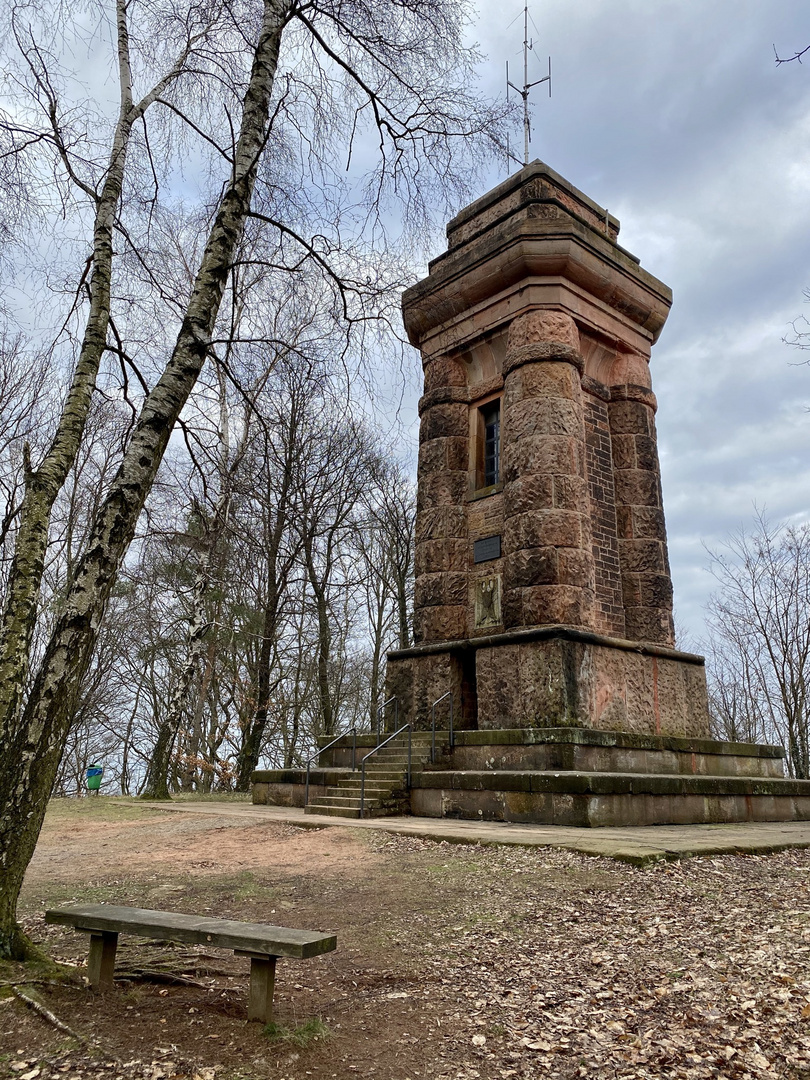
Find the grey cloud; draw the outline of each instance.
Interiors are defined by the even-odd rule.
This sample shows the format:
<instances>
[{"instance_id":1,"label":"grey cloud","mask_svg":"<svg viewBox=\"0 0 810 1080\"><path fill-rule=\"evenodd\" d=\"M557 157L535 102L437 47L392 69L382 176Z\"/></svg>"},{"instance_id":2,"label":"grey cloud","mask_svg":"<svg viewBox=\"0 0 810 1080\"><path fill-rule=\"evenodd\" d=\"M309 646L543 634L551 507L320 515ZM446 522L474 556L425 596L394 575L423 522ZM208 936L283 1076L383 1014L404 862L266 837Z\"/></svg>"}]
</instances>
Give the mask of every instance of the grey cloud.
<instances>
[{"instance_id":1,"label":"grey cloud","mask_svg":"<svg viewBox=\"0 0 810 1080\"><path fill-rule=\"evenodd\" d=\"M775 66L772 42L785 54L810 43L810 18L799 0L769 6L754 0L662 0L548 0L531 4L537 55L530 78L542 75L547 52L553 55L554 95L549 103L539 87L533 108L535 134L532 151L622 220L621 242L642 259L642 265L674 289L674 308L652 357L665 495L678 618L691 637L702 635L702 606L713 587L703 544L716 547L730 531L751 520L755 503L774 517L810 517L810 369L792 366L798 358L782 342L792 319L803 312L803 291L810 281L810 64ZM511 5L484 3L475 33L489 54L482 76L490 92L501 92L504 59L519 63L522 20L506 30L507 21L520 13L520 1Z\"/></svg>"}]
</instances>

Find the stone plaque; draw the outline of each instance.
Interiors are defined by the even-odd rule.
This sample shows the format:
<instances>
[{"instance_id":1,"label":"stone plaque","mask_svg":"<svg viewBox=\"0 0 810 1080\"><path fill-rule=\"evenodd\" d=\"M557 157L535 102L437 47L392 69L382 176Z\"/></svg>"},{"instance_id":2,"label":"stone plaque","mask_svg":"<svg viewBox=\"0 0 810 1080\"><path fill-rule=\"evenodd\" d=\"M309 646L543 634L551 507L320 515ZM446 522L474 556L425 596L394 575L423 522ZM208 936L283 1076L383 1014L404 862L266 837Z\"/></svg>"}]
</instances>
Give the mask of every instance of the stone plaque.
<instances>
[{"instance_id":1,"label":"stone plaque","mask_svg":"<svg viewBox=\"0 0 810 1080\"><path fill-rule=\"evenodd\" d=\"M501 621L501 579L499 574L490 577L479 579L475 585L475 628L482 628L499 625Z\"/></svg>"},{"instance_id":2,"label":"stone plaque","mask_svg":"<svg viewBox=\"0 0 810 1080\"><path fill-rule=\"evenodd\" d=\"M474 541L474 563L480 563L496 559L501 556L501 535L496 535Z\"/></svg>"}]
</instances>

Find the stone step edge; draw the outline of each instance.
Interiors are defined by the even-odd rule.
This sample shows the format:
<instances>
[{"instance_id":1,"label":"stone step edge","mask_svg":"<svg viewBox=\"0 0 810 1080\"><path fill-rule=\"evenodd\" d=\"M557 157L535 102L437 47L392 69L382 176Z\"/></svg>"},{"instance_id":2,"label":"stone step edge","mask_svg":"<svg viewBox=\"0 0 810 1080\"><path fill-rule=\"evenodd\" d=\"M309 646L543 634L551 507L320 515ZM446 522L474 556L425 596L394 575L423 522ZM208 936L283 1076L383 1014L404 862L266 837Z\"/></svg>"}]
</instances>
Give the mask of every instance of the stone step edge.
<instances>
[{"instance_id":1,"label":"stone step edge","mask_svg":"<svg viewBox=\"0 0 810 1080\"><path fill-rule=\"evenodd\" d=\"M420 771L412 776L411 788L480 791L506 791L548 793L611 795L697 795L810 796L810 781L781 778L710 776L690 774L612 773L605 772L488 770L484 771Z\"/></svg>"},{"instance_id":2,"label":"stone step edge","mask_svg":"<svg viewBox=\"0 0 810 1080\"><path fill-rule=\"evenodd\" d=\"M541 743L569 743L630 749L662 750L679 752L754 757L784 758L785 754L783 747L765 744L729 742L694 736L655 735L644 733L612 731L581 727L512 727L474 730L458 730L454 734L456 744L462 746L531 745ZM372 735L357 736L358 757L361 746L365 749L375 746L376 737ZM436 730L436 750L449 743L449 730ZM431 731L418 731L413 736L419 736L420 747L431 740ZM335 744L334 749L351 748L351 735Z\"/></svg>"}]
</instances>

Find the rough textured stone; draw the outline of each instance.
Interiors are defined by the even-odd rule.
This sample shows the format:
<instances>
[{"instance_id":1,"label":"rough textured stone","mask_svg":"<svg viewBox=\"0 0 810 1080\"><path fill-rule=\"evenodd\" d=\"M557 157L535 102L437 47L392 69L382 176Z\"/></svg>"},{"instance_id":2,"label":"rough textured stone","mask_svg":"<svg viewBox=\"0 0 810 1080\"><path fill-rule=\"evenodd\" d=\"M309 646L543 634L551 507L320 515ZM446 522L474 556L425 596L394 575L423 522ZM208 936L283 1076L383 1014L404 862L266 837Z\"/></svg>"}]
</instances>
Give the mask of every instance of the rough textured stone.
<instances>
[{"instance_id":1,"label":"rough textured stone","mask_svg":"<svg viewBox=\"0 0 810 1080\"><path fill-rule=\"evenodd\" d=\"M513 516L504 523L504 553L508 554L521 549L552 547L570 547L581 549L583 538L582 514L570 511L554 509L538 510Z\"/></svg>"},{"instance_id":2,"label":"rough textured stone","mask_svg":"<svg viewBox=\"0 0 810 1080\"><path fill-rule=\"evenodd\" d=\"M453 538L466 539L467 533L467 522L464 508L460 506L448 506L446 507L424 507L417 515L415 531L416 542L420 543L427 540Z\"/></svg>"},{"instance_id":3,"label":"rough textured stone","mask_svg":"<svg viewBox=\"0 0 810 1080\"><path fill-rule=\"evenodd\" d=\"M653 415L650 409L640 402L626 401L612 401L609 409L611 431L612 435L619 435L626 434L651 436L654 431Z\"/></svg>"},{"instance_id":4,"label":"rough textured stone","mask_svg":"<svg viewBox=\"0 0 810 1080\"><path fill-rule=\"evenodd\" d=\"M427 540L418 545L415 558L416 566L416 575L450 572L459 572L467 570L469 561L468 548L466 541L457 539Z\"/></svg>"},{"instance_id":5,"label":"rough textured stone","mask_svg":"<svg viewBox=\"0 0 810 1080\"><path fill-rule=\"evenodd\" d=\"M588 492L587 481L579 476L566 476L558 475L553 477L553 504L556 508L581 512L588 504Z\"/></svg>"},{"instance_id":6,"label":"rough textured stone","mask_svg":"<svg viewBox=\"0 0 810 1080\"><path fill-rule=\"evenodd\" d=\"M656 473L644 470L637 469L633 470L617 470L615 474L615 487L617 503L624 506L632 506L643 505L656 507L660 506L659 493L659 482Z\"/></svg>"},{"instance_id":7,"label":"rough textured stone","mask_svg":"<svg viewBox=\"0 0 810 1080\"><path fill-rule=\"evenodd\" d=\"M547 397L536 397L522 398L512 404L505 402L505 425L508 425L509 443L526 436L547 435L561 435L582 439L582 414L574 402L568 399Z\"/></svg>"},{"instance_id":8,"label":"rough textured stone","mask_svg":"<svg viewBox=\"0 0 810 1080\"><path fill-rule=\"evenodd\" d=\"M504 560L504 587L508 589L555 583L558 579L558 550L567 550L554 547L520 549Z\"/></svg>"},{"instance_id":9,"label":"rough textured stone","mask_svg":"<svg viewBox=\"0 0 810 1080\"><path fill-rule=\"evenodd\" d=\"M446 356L431 359L424 367L424 388L426 392L443 387L466 387L467 381L464 365L456 359Z\"/></svg>"},{"instance_id":10,"label":"rough textured stone","mask_svg":"<svg viewBox=\"0 0 810 1080\"><path fill-rule=\"evenodd\" d=\"M573 497L566 500L565 505L555 500L558 479L552 476L535 474L529 476L517 477L505 488L503 499L505 517L512 517L534 510L551 508L555 506L561 506L565 509L575 509L582 503Z\"/></svg>"},{"instance_id":11,"label":"rough textured stone","mask_svg":"<svg viewBox=\"0 0 810 1080\"><path fill-rule=\"evenodd\" d=\"M469 429L469 408L465 403L455 402L444 404L437 404L427 409L422 413L420 428L420 444L435 439L449 437L467 438Z\"/></svg>"},{"instance_id":12,"label":"rough textured stone","mask_svg":"<svg viewBox=\"0 0 810 1080\"><path fill-rule=\"evenodd\" d=\"M526 626L539 626L549 624L565 624L573 626L584 626L589 624L593 598L588 586L555 584L553 585L536 585L522 590L522 624Z\"/></svg>"},{"instance_id":13,"label":"rough textured stone","mask_svg":"<svg viewBox=\"0 0 810 1080\"><path fill-rule=\"evenodd\" d=\"M561 363L532 363L511 374L506 384L507 392L513 378L519 377L521 394L525 398L559 398L578 401L581 393L581 382L579 374L574 366Z\"/></svg>"},{"instance_id":14,"label":"rough textured stone","mask_svg":"<svg viewBox=\"0 0 810 1080\"><path fill-rule=\"evenodd\" d=\"M467 633L467 610L465 606L443 606L419 607L415 608L414 617L414 637L417 642L457 640L465 637ZM391 696L387 690L385 696Z\"/></svg>"},{"instance_id":15,"label":"rough textured stone","mask_svg":"<svg viewBox=\"0 0 810 1080\"><path fill-rule=\"evenodd\" d=\"M528 474L563 475L581 475L584 471L584 448L580 439L564 435L536 435L526 436L504 448L503 461L504 477L505 483Z\"/></svg>"},{"instance_id":16,"label":"rough textured stone","mask_svg":"<svg viewBox=\"0 0 810 1080\"><path fill-rule=\"evenodd\" d=\"M468 477L466 472L451 472L446 470L441 472L432 473L424 475L418 488L417 501L417 509L431 509L442 506L454 506L459 504L465 496L468 486Z\"/></svg>"},{"instance_id":17,"label":"rough textured stone","mask_svg":"<svg viewBox=\"0 0 810 1080\"><path fill-rule=\"evenodd\" d=\"M416 643L445 643L450 665L444 673L463 695L470 725L583 723L629 731L707 731L707 709L703 668L691 662L637 655L631 647L588 644L567 639L487 646L481 639L530 628L571 627L624 640L673 644L672 599L649 367L650 346L664 322L669 292L620 249L588 208L588 199L537 162L502 187L503 207L494 193L460 215L450 232L467 237L431 263L429 276L405 296L406 323L411 340L422 350L425 376L420 433L414 632ZM484 415L500 399L500 474L496 483L484 486ZM442 665L421 659L402 678L392 658L389 677L415 702L411 681L432 676ZM500 538L500 557L474 563L477 540ZM581 815L582 807L561 800L552 811L560 817ZM544 192L540 203L526 197L535 189ZM669 677L667 663L685 669Z\"/></svg>"},{"instance_id":18,"label":"rough textured stone","mask_svg":"<svg viewBox=\"0 0 810 1080\"><path fill-rule=\"evenodd\" d=\"M662 573L665 568L665 556L663 544L659 540L646 539L634 540L626 540L621 548L622 558L622 565L625 571L631 573Z\"/></svg>"},{"instance_id":19,"label":"rough textured stone","mask_svg":"<svg viewBox=\"0 0 810 1080\"><path fill-rule=\"evenodd\" d=\"M508 349L514 349L535 342L550 341L564 343L578 352L580 347L579 333L575 322L571 316L563 312L540 310L534 310L515 318L510 325L508 337Z\"/></svg>"}]
</instances>

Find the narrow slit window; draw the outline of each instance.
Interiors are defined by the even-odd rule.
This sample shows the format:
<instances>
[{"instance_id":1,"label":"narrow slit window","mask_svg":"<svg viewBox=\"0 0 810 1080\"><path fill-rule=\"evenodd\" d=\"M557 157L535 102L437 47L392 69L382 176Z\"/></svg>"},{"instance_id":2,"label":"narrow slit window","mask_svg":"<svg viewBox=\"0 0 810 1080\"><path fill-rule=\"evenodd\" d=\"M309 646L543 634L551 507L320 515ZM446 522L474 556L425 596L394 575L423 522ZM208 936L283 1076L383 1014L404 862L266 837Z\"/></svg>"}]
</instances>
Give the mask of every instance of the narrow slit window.
<instances>
[{"instance_id":1,"label":"narrow slit window","mask_svg":"<svg viewBox=\"0 0 810 1080\"><path fill-rule=\"evenodd\" d=\"M500 401L498 400L486 406L481 410L484 428L484 450L483 475L484 487L488 487L499 483L500 477Z\"/></svg>"}]
</instances>

